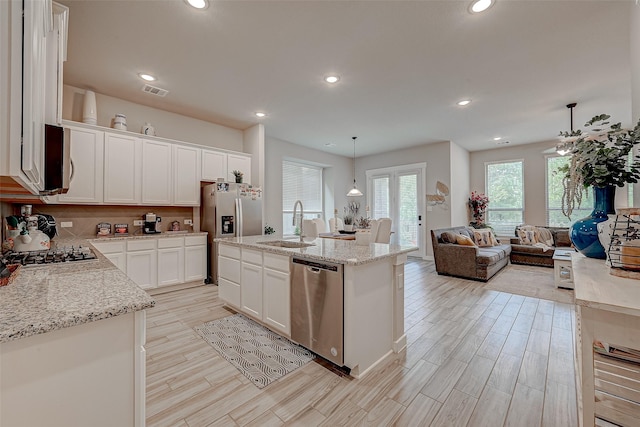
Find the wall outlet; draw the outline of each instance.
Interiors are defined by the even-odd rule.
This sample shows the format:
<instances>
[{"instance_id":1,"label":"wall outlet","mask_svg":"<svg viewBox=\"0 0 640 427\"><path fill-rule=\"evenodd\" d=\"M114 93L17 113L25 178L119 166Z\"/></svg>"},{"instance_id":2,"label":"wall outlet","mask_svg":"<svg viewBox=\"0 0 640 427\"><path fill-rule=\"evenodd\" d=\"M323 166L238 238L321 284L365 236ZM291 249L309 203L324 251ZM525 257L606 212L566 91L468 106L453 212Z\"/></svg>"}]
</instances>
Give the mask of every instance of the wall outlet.
<instances>
[{"instance_id":1,"label":"wall outlet","mask_svg":"<svg viewBox=\"0 0 640 427\"><path fill-rule=\"evenodd\" d=\"M184 219L184 224L187 225L193 225L193 221L190 219Z\"/></svg>"},{"instance_id":2,"label":"wall outlet","mask_svg":"<svg viewBox=\"0 0 640 427\"><path fill-rule=\"evenodd\" d=\"M61 227L64 228L69 228L73 227L73 222L71 221L62 221L60 224Z\"/></svg>"},{"instance_id":3,"label":"wall outlet","mask_svg":"<svg viewBox=\"0 0 640 427\"><path fill-rule=\"evenodd\" d=\"M142 226L144 224L144 220L134 220L133 223L134 226Z\"/></svg>"}]
</instances>

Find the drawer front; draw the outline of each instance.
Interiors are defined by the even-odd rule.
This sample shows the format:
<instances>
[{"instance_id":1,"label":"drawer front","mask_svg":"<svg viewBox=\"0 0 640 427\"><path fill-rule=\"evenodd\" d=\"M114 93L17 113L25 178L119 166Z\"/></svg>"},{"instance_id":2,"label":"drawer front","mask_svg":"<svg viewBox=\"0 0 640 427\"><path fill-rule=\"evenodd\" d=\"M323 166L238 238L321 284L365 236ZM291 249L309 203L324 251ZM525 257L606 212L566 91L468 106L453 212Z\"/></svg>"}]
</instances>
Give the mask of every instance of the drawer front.
<instances>
[{"instance_id":1,"label":"drawer front","mask_svg":"<svg viewBox=\"0 0 640 427\"><path fill-rule=\"evenodd\" d=\"M240 261L222 256L218 256L218 271L219 277L235 283L240 283L241 277L241 268Z\"/></svg>"},{"instance_id":2,"label":"drawer front","mask_svg":"<svg viewBox=\"0 0 640 427\"><path fill-rule=\"evenodd\" d=\"M127 241L127 251L151 250L156 249L156 239L141 239L139 240L131 240Z\"/></svg>"},{"instance_id":3,"label":"drawer front","mask_svg":"<svg viewBox=\"0 0 640 427\"><path fill-rule=\"evenodd\" d=\"M105 254L120 253L125 251L125 241L116 241L112 242L97 242L92 244L100 253Z\"/></svg>"},{"instance_id":4,"label":"drawer front","mask_svg":"<svg viewBox=\"0 0 640 427\"><path fill-rule=\"evenodd\" d=\"M287 273L289 273L290 269L290 257L282 255L273 254L271 253L265 252L263 256L264 256L264 267L267 268Z\"/></svg>"},{"instance_id":5,"label":"drawer front","mask_svg":"<svg viewBox=\"0 0 640 427\"><path fill-rule=\"evenodd\" d=\"M197 236L186 236L185 239L185 246L191 246L206 245L207 241L207 236L205 235L199 235Z\"/></svg>"},{"instance_id":6,"label":"drawer front","mask_svg":"<svg viewBox=\"0 0 640 427\"><path fill-rule=\"evenodd\" d=\"M219 255L240 260L240 247L223 244L219 244L218 246L219 250Z\"/></svg>"},{"instance_id":7,"label":"drawer front","mask_svg":"<svg viewBox=\"0 0 640 427\"><path fill-rule=\"evenodd\" d=\"M184 241L182 237L174 237L170 238L164 238L158 239L158 249L169 248L174 248L183 247L184 245Z\"/></svg>"},{"instance_id":8,"label":"drawer front","mask_svg":"<svg viewBox=\"0 0 640 427\"><path fill-rule=\"evenodd\" d=\"M242 261L245 262L262 266L262 251L243 248L242 251Z\"/></svg>"}]
</instances>

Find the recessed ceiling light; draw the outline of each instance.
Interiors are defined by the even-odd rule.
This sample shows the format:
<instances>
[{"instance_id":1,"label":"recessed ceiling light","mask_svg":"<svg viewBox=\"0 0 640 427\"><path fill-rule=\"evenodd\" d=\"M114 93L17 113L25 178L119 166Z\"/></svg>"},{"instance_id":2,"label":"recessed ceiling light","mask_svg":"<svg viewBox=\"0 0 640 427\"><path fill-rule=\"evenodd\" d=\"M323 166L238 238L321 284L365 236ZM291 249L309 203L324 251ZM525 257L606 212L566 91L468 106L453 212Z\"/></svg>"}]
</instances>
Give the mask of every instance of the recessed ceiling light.
<instances>
[{"instance_id":1,"label":"recessed ceiling light","mask_svg":"<svg viewBox=\"0 0 640 427\"><path fill-rule=\"evenodd\" d=\"M323 144L327 147L335 147L336 145L337 144L333 143L328 142L328 143Z\"/></svg>"},{"instance_id":2,"label":"recessed ceiling light","mask_svg":"<svg viewBox=\"0 0 640 427\"><path fill-rule=\"evenodd\" d=\"M502 137L494 137L493 139L494 141L498 141L502 139Z\"/></svg>"},{"instance_id":3,"label":"recessed ceiling light","mask_svg":"<svg viewBox=\"0 0 640 427\"><path fill-rule=\"evenodd\" d=\"M146 81L150 81L148 82L154 81L157 79L152 75L144 73L138 73L139 77Z\"/></svg>"},{"instance_id":4,"label":"recessed ceiling light","mask_svg":"<svg viewBox=\"0 0 640 427\"><path fill-rule=\"evenodd\" d=\"M206 9L208 6L208 0L185 0L186 3L195 8L201 10Z\"/></svg>"},{"instance_id":5,"label":"recessed ceiling light","mask_svg":"<svg viewBox=\"0 0 640 427\"><path fill-rule=\"evenodd\" d=\"M478 13L482 12L486 10L493 5L494 1L495 0L474 0L471 4L469 10L473 13Z\"/></svg>"},{"instance_id":6,"label":"recessed ceiling light","mask_svg":"<svg viewBox=\"0 0 640 427\"><path fill-rule=\"evenodd\" d=\"M471 103L471 100L467 100L469 99L465 100L462 100L457 102L457 105L460 106L466 106Z\"/></svg>"},{"instance_id":7,"label":"recessed ceiling light","mask_svg":"<svg viewBox=\"0 0 640 427\"><path fill-rule=\"evenodd\" d=\"M325 82L330 83L337 83L340 79L341 78L337 75L329 75L324 77Z\"/></svg>"},{"instance_id":8,"label":"recessed ceiling light","mask_svg":"<svg viewBox=\"0 0 640 427\"><path fill-rule=\"evenodd\" d=\"M255 116L261 118L266 117L267 115L266 113L262 112L255 112Z\"/></svg>"}]
</instances>

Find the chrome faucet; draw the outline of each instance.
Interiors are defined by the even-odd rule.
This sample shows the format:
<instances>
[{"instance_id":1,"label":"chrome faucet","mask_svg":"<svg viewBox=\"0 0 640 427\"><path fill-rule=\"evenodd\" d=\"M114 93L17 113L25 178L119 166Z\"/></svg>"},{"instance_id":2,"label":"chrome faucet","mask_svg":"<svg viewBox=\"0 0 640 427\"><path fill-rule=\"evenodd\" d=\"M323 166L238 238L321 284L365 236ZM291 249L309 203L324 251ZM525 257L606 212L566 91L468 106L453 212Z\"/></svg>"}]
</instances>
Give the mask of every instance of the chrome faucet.
<instances>
[{"instance_id":1,"label":"chrome faucet","mask_svg":"<svg viewBox=\"0 0 640 427\"><path fill-rule=\"evenodd\" d=\"M297 206L300 205L300 242L303 242L303 236L304 238L303 229L303 205L301 201L300 200L296 200L294 204L293 213L293 226L297 225L296 224L296 220Z\"/></svg>"}]
</instances>

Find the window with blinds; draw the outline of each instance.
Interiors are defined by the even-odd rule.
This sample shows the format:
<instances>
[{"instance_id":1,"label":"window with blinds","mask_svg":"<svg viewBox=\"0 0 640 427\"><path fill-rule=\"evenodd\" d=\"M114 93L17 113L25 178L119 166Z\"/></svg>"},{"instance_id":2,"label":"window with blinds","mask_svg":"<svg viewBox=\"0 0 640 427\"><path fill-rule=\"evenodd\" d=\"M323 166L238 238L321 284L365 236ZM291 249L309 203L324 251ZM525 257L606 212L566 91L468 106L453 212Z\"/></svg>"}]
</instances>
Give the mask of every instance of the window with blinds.
<instances>
[{"instance_id":1,"label":"window with blinds","mask_svg":"<svg viewBox=\"0 0 640 427\"><path fill-rule=\"evenodd\" d=\"M516 225L523 224L524 212L524 192L523 161L517 161L488 163L485 165L486 181L486 194L489 199L489 203L486 213L486 222L493 228L497 235L502 236L510 236L514 235Z\"/></svg>"},{"instance_id":2,"label":"window with blinds","mask_svg":"<svg viewBox=\"0 0 640 427\"><path fill-rule=\"evenodd\" d=\"M296 227L292 225L293 217L293 208L296 201L300 199L304 208L304 217L310 219L322 217L323 209L323 168L290 161L283 161L282 191L282 195L283 204L282 208L283 214L283 235L291 235L296 234Z\"/></svg>"}]
</instances>

